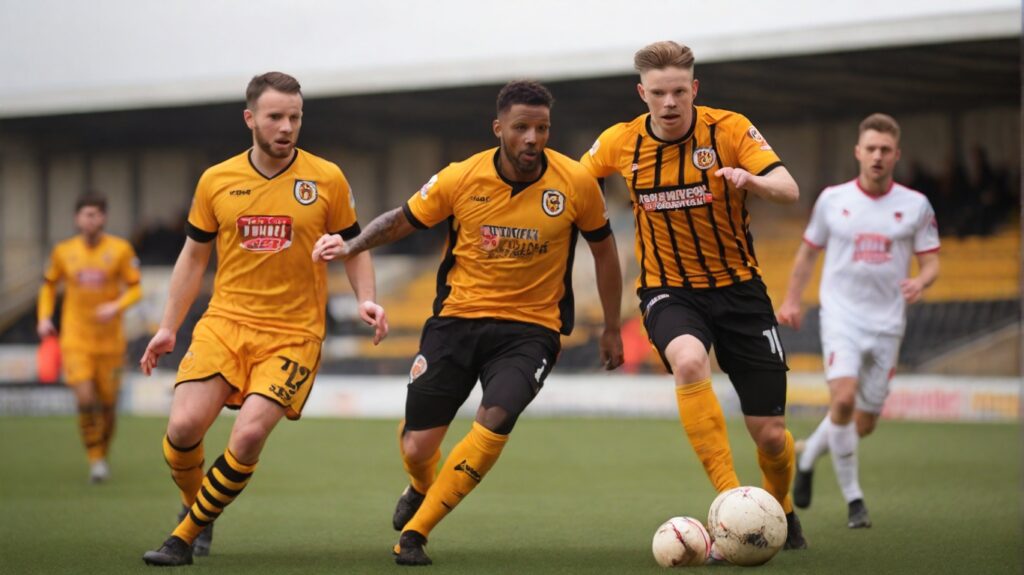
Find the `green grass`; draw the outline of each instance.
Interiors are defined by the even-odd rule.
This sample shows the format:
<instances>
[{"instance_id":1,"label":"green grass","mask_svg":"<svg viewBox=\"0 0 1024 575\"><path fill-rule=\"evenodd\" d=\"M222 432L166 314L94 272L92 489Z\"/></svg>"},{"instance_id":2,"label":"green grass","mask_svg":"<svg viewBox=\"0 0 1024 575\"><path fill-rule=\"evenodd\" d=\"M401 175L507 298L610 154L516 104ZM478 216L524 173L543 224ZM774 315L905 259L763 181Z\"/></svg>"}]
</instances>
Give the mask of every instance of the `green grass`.
<instances>
[{"instance_id":1,"label":"green grass","mask_svg":"<svg viewBox=\"0 0 1024 575\"><path fill-rule=\"evenodd\" d=\"M435 561L431 573L661 573L649 550L655 527L673 514L703 518L714 495L676 421L659 420L523 419L497 465L477 490L433 532L428 550ZM921 424L885 421L861 449L862 479L875 527L854 532L845 528L845 510L828 459L818 462L814 506L800 514L811 548L802 552L782 552L758 573L1021 573L1021 433L1018 425ZM389 554L396 537L389 524L394 503L405 482L395 443L395 421L309 419L296 423L283 422L276 430L248 489L218 522L212 557L200 558L187 571L232 574L400 573ZM113 482L98 487L86 484L86 467L72 418L7 418L0 418L0 573L153 573L141 563L141 553L160 544L172 527L179 500L159 450L165 420L148 418L123 418L112 458ZM744 483L760 482L751 444L738 421L730 421L738 470ZM208 461L223 448L231 418L222 418L206 439ZM698 573L738 573L743 567L718 566L693 569ZM791 423L797 436L806 435L816 422L799 419ZM468 421L453 424L448 446L468 430Z\"/></svg>"}]
</instances>

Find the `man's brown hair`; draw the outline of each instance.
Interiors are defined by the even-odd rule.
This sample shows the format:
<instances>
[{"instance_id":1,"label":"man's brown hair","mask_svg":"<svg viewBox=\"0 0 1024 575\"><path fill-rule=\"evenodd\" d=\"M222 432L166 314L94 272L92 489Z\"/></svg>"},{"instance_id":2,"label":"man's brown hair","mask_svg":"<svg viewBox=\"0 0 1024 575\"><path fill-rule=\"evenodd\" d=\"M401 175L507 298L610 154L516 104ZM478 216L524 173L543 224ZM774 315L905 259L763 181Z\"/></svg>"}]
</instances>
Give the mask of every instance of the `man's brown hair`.
<instances>
[{"instance_id":1,"label":"man's brown hair","mask_svg":"<svg viewBox=\"0 0 1024 575\"><path fill-rule=\"evenodd\" d=\"M75 205L75 212L76 214L85 207L97 207L102 213L107 213L107 201L105 196L95 191L91 191L83 194L77 198Z\"/></svg>"},{"instance_id":2,"label":"man's brown hair","mask_svg":"<svg viewBox=\"0 0 1024 575\"><path fill-rule=\"evenodd\" d=\"M873 130L882 133L891 133L898 142L901 132L900 127L896 120L892 117L886 114L880 113L874 113L865 118L860 124L858 135L862 134L868 130Z\"/></svg>"},{"instance_id":3,"label":"man's brown hair","mask_svg":"<svg viewBox=\"0 0 1024 575\"><path fill-rule=\"evenodd\" d=\"M254 76L248 85L246 91L246 104L248 109L253 110L259 97L268 89L272 89L287 94L299 94L301 97L301 87L298 81L293 77L287 74L280 72L267 72L265 74Z\"/></svg>"},{"instance_id":4,"label":"man's brown hair","mask_svg":"<svg viewBox=\"0 0 1024 575\"><path fill-rule=\"evenodd\" d=\"M689 70L693 69L695 58L690 48L672 41L659 41L646 46L635 53L634 58L634 67L637 72L642 73L649 70L676 67Z\"/></svg>"}]
</instances>

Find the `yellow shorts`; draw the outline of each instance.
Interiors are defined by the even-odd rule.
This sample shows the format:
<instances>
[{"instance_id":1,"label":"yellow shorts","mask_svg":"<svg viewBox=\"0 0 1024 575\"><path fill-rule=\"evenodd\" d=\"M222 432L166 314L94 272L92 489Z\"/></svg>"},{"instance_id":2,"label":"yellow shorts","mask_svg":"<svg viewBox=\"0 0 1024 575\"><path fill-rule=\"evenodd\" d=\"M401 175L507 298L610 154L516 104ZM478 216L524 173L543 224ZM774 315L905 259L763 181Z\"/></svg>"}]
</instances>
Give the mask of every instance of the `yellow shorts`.
<instances>
[{"instance_id":1,"label":"yellow shorts","mask_svg":"<svg viewBox=\"0 0 1024 575\"><path fill-rule=\"evenodd\" d=\"M62 349L62 364L65 384L72 387L87 382L93 382L99 399L104 404L112 406L116 401L120 386L124 359L123 354L95 354L79 350Z\"/></svg>"},{"instance_id":2,"label":"yellow shorts","mask_svg":"<svg viewBox=\"0 0 1024 575\"><path fill-rule=\"evenodd\" d=\"M206 380L218 374L235 390L224 403L229 407L238 409L249 395L256 394L267 398L285 407L288 419L299 419L320 363L321 341L298 336L260 331L224 318L203 316L195 327L191 344L179 365L176 382L181 383Z\"/></svg>"}]
</instances>

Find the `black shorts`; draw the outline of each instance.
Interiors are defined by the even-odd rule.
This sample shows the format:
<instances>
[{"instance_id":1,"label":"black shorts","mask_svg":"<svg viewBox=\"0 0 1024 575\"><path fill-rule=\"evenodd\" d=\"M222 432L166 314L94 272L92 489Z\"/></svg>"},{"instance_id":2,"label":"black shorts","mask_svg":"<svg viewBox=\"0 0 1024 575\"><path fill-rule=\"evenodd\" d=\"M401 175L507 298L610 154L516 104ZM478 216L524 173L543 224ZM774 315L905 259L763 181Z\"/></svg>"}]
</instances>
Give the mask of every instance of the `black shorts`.
<instances>
[{"instance_id":1,"label":"black shorts","mask_svg":"<svg viewBox=\"0 0 1024 575\"><path fill-rule=\"evenodd\" d=\"M560 350L560 335L555 331L535 324L495 319L469 319L450 317L432 317L426 322L421 338L420 349L411 369L406 404L406 430L420 430L449 425L479 379L483 389L482 405L486 407L499 406L509 413L512 424L538 393L556 361Z\"/></svg>"},{"instance_id":2,"label":"black shorts","mask_svg":"<svg viewBox=\"0 0 1024 575\"><path fill-rule=\"evenodd\" d=\"M669 371L671 367L664 354L669 343L679 335L692 335L702 342L707 351L714 347L719 366L729 375L739 397L745 415L783 415L785 406L786 384L785 373L788 369L777 329L777 320L765 287L759 278L736 284L713 289L653 288L639 291L640 307L648 335Z\"/></svg>"}]
</instances>

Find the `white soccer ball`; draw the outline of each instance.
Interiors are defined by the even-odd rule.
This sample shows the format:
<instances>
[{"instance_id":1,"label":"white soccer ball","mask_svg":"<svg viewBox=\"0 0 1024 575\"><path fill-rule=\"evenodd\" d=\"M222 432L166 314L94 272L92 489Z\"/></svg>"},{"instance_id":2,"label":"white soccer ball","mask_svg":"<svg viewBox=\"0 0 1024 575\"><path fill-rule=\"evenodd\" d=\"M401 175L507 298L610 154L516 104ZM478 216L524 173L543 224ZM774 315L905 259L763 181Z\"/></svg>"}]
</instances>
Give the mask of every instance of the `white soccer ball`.
<instances>
[{"instance_id":1,"label":"white soccer ball","mask_svg":"<svg viewBox=\"0 0 1024 575\"><path fill-rule=\"evenodd\" d=\"M703 565L708 558L711 548L711 539L705 527L696 519L689 517L673 517L661 525L655 533L652 544L652 550L657 563L664 567L691 566Z\"/></svg>"},{"instance_id":2,"label":"white soccer ball","mask_svg":"<svg viewBox=\"0 0 1024 575\"><path fill-rule=\"evenodd\" d=\"M787 520L782 507L772 495L760 487L744 486L721 492L712 503L708 517L708 529L714 543L715 551L730 563L745 566L759 565L769 561L782 547L787 537Z\"/></svg>"}]
</instances>

